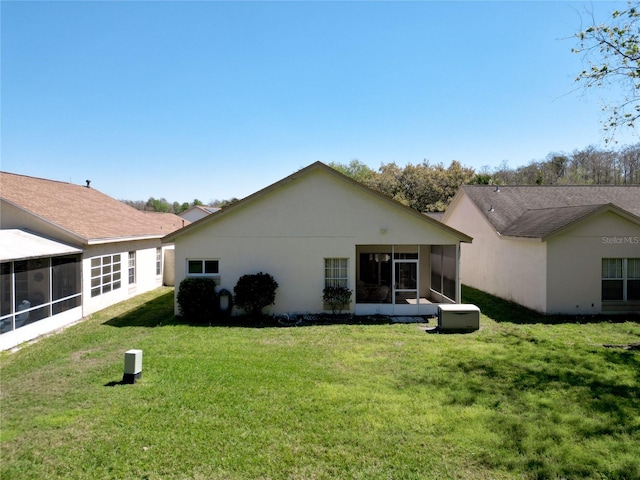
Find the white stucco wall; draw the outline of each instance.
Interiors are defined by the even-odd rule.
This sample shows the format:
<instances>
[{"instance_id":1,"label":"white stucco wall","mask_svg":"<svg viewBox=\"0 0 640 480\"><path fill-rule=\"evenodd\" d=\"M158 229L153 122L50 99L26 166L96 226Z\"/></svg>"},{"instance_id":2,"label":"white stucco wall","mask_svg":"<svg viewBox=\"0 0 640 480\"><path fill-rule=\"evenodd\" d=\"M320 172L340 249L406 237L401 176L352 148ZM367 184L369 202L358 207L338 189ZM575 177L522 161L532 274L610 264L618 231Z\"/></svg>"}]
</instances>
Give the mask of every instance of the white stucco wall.
<instances>
[{"instance_id":1,"label":"white stucco wall","mask_svg":"<svg viewBox=\"0 0 640 480\"><path fill-rule=\"evenodd\" d=\"M610 211L588 219L548 240L548 313L579 314L597 314L602 312L601 290L602 280L602 258L640 258L640 226Z\"/></svg>"},{"instance_id":2,"label":"white stucco wall","mask_svg":"<svg viewBox=\"0 0 640 480\"><path fill-rule=\"evenodd\" d=\"M156 248L162 247L159 239L149 240L130 241L110 243L99 245L93 245L86 248L83 254L83 312L85 316L119 302L133 297L137 295L157 288L162 285L162 273L156 276ZM91 298L91 259L97 256L113 255L121 254L121 288L99 295ZM136 281L134 285L129 285L128 278L128 255L130 251L136 251Z\"/></svg>"},{"instance_id":3,"label":"white stucco wall","mask_svg":"<svg viewBox=\"0 0 640 480\"><path fill-rule=\"evenodd\" d=\"M472 237L474 243L461 245L461 279L462 283L507 300L513 301L537 311L543 312L547 309L546 286L547 275L546 260L546 244L536 239L517 239L499 236L483 215L462 191L444 218L446 224Z\"/></svg>"},{"instance_id":4,"label":"white stucco wall","mask_svg":"<svg viewBox=\"0 0 640 480\"><path fill-rule=\"evenodd\" d=\"M261 271L272 275L279 284L275 304L267 310L275 314L289 312L317 312L323 310L322 293L324 286L324 258L349 258L349 288L355 288L356 268L356 245L403 244L457 244L457 236L433 223L394 205L322 169L318 169L290 181L252 200L231 209L228 215L223 212L175 238L176 287L184 279L187 259L216 259L220 261L221 287L232 291L240 276Z\"/></svg>"}]
</instances>

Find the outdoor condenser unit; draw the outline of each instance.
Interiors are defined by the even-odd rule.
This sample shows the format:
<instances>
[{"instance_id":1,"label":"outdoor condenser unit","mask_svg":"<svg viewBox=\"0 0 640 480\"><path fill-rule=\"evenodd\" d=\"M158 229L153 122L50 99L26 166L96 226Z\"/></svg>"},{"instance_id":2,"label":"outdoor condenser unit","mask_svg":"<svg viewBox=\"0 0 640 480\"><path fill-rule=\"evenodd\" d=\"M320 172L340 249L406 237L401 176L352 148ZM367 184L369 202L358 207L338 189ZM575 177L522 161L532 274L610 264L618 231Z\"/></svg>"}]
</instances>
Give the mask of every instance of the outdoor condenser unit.
<instances>
[{"instance_id":1,"label":"outdoor condenser unit","mask_svg":"<svg viewBox=\"0 0 640 480\"><path fill-rule=\"evenodd\" d=\"M438 329L441 331L474 331L479 329L480 310L477 306L470 304L442 304L438 306Z\"/></svg>"}]
</instances>

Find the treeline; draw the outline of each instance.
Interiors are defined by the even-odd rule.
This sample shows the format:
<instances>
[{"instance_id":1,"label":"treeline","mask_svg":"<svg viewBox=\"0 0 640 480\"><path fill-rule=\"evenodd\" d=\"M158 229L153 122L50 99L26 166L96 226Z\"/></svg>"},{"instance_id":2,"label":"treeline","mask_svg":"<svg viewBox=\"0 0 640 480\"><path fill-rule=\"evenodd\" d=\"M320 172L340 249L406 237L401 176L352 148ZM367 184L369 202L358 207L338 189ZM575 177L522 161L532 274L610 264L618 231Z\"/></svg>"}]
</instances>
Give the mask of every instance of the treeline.
<instances>
[{"instance_id":1,"label":"treeline","mask_svg":"<svg viewBox=\"0 0 640 480\"><path fill-rule=\"evenodd\" d=\"M477 171L473 168L464 166L454 160L447 168L442 164L430 164L427 160L417 165L409 164L401 168L395 163L384 164L376 171L358 160L354 160L347 164L331 163L330 166L362 183L367 186L422 212L443 212L460 186L464 184L531 185L589 185L602 184L619 185L640 184L640 143L617 150L605 150L590 146L581 150L577 150L570 154L560 153L550 153L544 160L532 161L526 166L511 169L506 162L492 170L487 166Z\"/></svg>"},{"instance_id":2,"label":"treeline","mask_svg":"<svg viewBox=\"0 0 640 480\"><path fill-rule=\"evenodd\" d=\"M401 167L394 163L384 164L376 171L357 159L348 164L330 163L330 166L367 186L422 212L443 212L461 185L466 184L529 185L593 185L598 184L619 185L640 184L640 143L615 150L600 149L592 146L569 153L550 153L544 160L534 160L524 166L511 169L505 161L497 168L484 167L477 171L454 160L446 168L442 163L432 164L426 160L416 165L411 164ZM145 201L121 200L139 210L179 214L196 205L206 205L196 198L191 202L169 202L164 198L157 199L152 197ZM233 198L228 200L213 200L207 205L222 208L238 200Z\"/></svg>"},{"instance_id":3,"label":"treeline","mask_svg":"<svg viewBox=\"0 0 640 480\"><path fill-rule=\"evenodd\" d=\"M624 147L619 150L604 150L591 146L581 150L577 150L570 154L550 153L544 160L531 162L527 165L512 170L505 165L498 168L489 175L492 181L499 184L548 185L621 185L640 184L640 143L633 145Z\"/></svg>"},{"instance_id":4,"label":"treeline","mask_svg":"<svg viewBox=\"0 0 640 480\"><path fill-rule=\"evenodd\" d=\"M176 202L170 202L163 198L157 199L151 196L146 202L142 200L122 200L120 201L141 211L161 212L166 213L172 213L177 215L185 211L194 206L208 206L221 208L237 201L237 198L233 198L229 200L215 200L206 205L198 199L195 199L191 202L186 202L182 203Z\"/></svg>"}]
</instances>

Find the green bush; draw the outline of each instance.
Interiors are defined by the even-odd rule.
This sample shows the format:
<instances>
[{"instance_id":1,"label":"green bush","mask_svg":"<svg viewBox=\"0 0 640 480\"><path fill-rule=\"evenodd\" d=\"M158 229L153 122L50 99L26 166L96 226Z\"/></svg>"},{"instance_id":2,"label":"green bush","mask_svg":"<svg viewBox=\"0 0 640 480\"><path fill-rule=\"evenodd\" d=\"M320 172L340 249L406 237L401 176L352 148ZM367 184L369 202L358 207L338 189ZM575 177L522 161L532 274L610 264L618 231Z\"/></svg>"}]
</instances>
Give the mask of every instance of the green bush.
<instances>
[{"instance_id":1,"label":"green bush","mask_svg":"<svg viewBox=\"0 0 640 480\"><path fill-rule=\"evenodd\" d=\"M348 306L351 300L352 293L353 292L346 287L338 286L328 286L323 289L323 301L330 305L334 315L340 312Z\"/></svg>"},{"instance_id":2,"label":"green bush","mask_svg":"<svg viewBox=\"0 0 640 480\"><path fill-rule=\"evenodd\" d=\"M241 308L250 316L260 316L264 307L274 304L276 291L278 284L270 274L260 272L256 274L248 274L240 277L234 289L235 305Z\"/></svg>"},{"instance_id":3,"label":"green bush","mask_svg":"<svg viewBox=\"0 0 640 480\"><path fill-rule=\"evenodd\" d=\"M187 320L205 323L212 321L215 317L218 309L218 300L216 294L216 284L214 280L209 278L186 278L180 283L177 298L180 314Z\"/></svg>"}]
</instances>

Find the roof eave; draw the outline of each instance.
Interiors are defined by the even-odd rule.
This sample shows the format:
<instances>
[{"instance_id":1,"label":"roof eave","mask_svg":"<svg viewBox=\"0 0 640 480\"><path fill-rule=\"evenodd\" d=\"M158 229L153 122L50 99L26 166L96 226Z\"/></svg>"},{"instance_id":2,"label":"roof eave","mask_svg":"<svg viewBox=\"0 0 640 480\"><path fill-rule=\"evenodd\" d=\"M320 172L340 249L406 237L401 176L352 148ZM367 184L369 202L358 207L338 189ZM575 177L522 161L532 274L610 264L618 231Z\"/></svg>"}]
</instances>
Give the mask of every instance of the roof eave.
<instances>
[{"instance_id":1,"label":"roof eave","mask_svg":"<svg viewBox=\"0 0 640 480\"><path fill-rule=\"evenodd\" d=\"M86 245L92 246L95 245L99 245L111 243L118 243L132 241L137 241L159 239L163 239L164 235L162 234L155 234L151 235L140 235L134 236L114 237L94 238L86 240Z\"/></svg>"}]
</instances>

